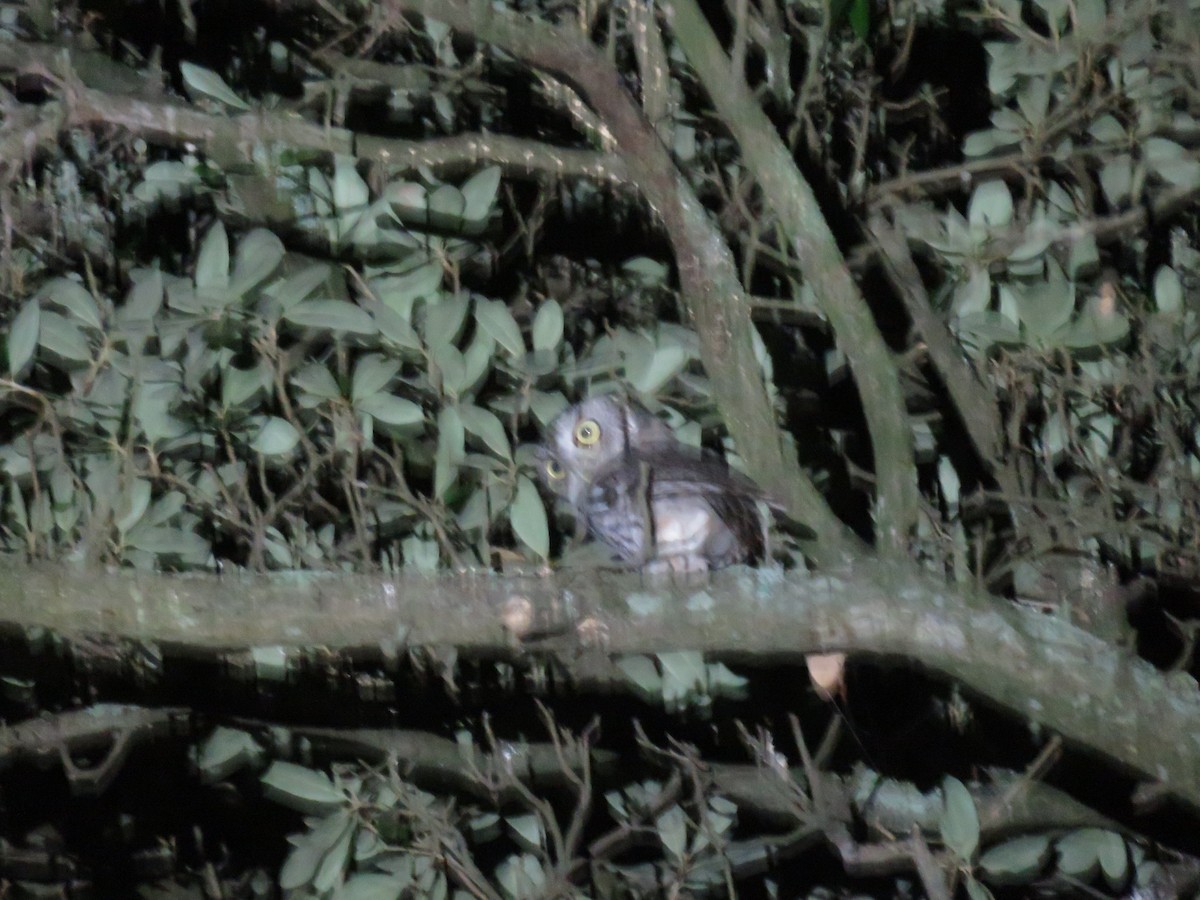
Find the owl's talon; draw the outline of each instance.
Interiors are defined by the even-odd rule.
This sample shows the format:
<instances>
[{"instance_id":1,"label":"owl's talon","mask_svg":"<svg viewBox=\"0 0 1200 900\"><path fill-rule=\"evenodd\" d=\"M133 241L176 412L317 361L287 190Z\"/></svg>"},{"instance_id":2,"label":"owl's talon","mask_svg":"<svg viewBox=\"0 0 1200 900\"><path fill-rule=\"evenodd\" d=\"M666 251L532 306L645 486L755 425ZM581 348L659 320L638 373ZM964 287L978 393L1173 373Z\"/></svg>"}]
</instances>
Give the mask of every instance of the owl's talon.
<instances>
[{"instance_id":1,"label":"owl's talon","mask_svg":"<svg viewBox=\"0 0 1200 900\"><path fill-rule=\"evenodd\" d=\"M643 565L643 572L650 584L674 585L692 587L708 583L709 563L704 557L690 554L656 558Z\"/></svg>"}]
</instances>

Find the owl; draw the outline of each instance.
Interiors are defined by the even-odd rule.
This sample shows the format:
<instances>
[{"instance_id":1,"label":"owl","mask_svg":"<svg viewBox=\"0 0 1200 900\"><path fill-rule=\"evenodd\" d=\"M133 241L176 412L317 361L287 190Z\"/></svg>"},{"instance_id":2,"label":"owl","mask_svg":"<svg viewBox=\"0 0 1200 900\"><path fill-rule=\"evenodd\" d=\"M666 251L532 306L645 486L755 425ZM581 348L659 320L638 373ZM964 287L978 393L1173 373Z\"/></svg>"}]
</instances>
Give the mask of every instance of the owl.
<instances>
[{"instance_id":1,"label":"owl","mask_svg":"<svg viewBox=\"0 0 1200 900\"><path fill-rule=\"evenodd\" d=\"M731 470L719 456L694 449L675 438L669 427L638 403L613 394L594 396L562 412L549 426L538 455L539 474L546 487L566 500L591 534L612 549L622 560L640 565L682 571L714 569L762 556L765 544L764 525L756 502L770 500L751 480Z\"/></svg>"}]
</instances>

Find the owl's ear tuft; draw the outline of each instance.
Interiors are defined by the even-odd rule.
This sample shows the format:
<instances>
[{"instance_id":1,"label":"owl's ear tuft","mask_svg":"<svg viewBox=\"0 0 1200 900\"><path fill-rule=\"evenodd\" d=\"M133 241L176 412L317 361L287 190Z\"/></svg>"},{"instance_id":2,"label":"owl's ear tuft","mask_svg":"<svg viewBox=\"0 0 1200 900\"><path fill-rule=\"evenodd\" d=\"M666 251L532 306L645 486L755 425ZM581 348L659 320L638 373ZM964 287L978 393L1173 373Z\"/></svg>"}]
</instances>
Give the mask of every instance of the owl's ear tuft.
<instances>
[{"instance_id":1,"label":"owl's ear tuft","mask_svg":"<svg viewBox=\"0 0 1200 900\"><path fill-rule=\"evenodd\" d=\"M622 425L625 433L631 443L646 442L661 442L674 440L673 434L669 426L639 401L631 397L621 405Z\"/></svg>"}]
</instances>

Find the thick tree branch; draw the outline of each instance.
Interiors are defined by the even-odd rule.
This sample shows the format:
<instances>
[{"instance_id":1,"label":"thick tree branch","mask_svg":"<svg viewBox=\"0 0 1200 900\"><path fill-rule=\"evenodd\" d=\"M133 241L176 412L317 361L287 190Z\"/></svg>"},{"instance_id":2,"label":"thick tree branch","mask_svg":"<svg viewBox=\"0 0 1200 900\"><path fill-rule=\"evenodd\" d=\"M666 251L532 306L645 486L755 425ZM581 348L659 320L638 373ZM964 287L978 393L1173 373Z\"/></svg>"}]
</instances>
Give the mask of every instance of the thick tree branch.
<instances>
[{"instance_id":1,"label":"thick tree branch","mask_svg":"<svg viewBox=\"0 0 1200 900\"><path fill-rule=\"evenodd\" d=\"M263 110L237 115L211 114L151 93L114 93L89 83L87 75L95 66L95 56L112 65L99 51L77 51L70 57L76 78L65 106L20 107L25 117L43 124L40 134L31 133L31 124L22 117L16 126L0 126L0 139L14 150L2 158L19 162L38 144L51 145L63 129L87 125L115 126L158 143L194 145L220 165L254 164L255 145L268 141L300 151L334 154L353 154L386 165L392 174L425 165L450 174L470 171L493 163L512 176L547 175L588 178L600 182L626 183L630 178L620 157L597 151L555 147L542 142L502 135L462 134L453 137L416 141L357 134L345 129L311 123L286 110ZM0 45L0 70L49 72L52 66L62 66L61 48L48 45L9 43Z\"/></svg>"},{"instance_id":2,"label":"thick tree branch","mask_svg":"<svg viewBox=\"0 0 1200 900\"><path fill-rule=\"evenodd\" d=\"M457 648L460 655L496 659L526 659L545 654L583 687L620 684L612 657L687 648L729 661L770 659L800 662L809 652L836 651L909 661L957 681L976 694L1118 764L1200 811L1200 694L1187 676L1165 677L1148 663L1059 619L985 597L960 593L915 572L909 563L861 560L821 577L742 568L717 574L705 588L651 592L639 577L583 571L561 571L553 577L502 578L491 574L391 580L343 574L263 577L166 576L121 572L101 575L86 569L6 567L0 575L0 620L11 635L33 626L47 626L69 638L97 633L185 648L244 648L257 645L322 645L333 649L379 647L381 642ZM512 629L528 636L531 621L543 637L522 645Z\"/></svg>"},{"instance_id":3,"label":"thick tree branch","mask_svg":"<svg viewBox=\"0 0 1200 900\"><path fill-rule=\"evenodd\" d=\"M887 275L904 305L916 331L928 347L929 356L938 372L980 460L1006 493L1017 495L1021 492L1016 475L1003 459L1003 431L994 396L985 387L964 358L961 348L942 319L935 314L916 265L903 238L879 212L871 215L868 228L872 238L881 253Z\"/></svg>"},{"instance_id":4,"label":"thick tree branch","mask_svg":"<svg viewBox=\"0 0 1200 900\"><path fill-rule=\"evenodd\" d=\"M870 432L875 462L877 544L904 553L918 516L918 496L912 434L895 364L870 312L852 278L810 187L801 175L789 151L754 98L739 71L731 71L730 62L694 0L666 0L662 4L679 43L721 117L737 139L746 164L761 189L763 200L775 215L790 242L807 280L811 283L853 371Z\"/></svg>"},{"instance_id":5,"label":"thick tree branch","mask_svg":"<svg viewBox=\"0 0 1200 900\"><path fill-rule=\"evenodd\" d=\"M864 823L873 837L908 833L914 825L929 834L937 834L944 806L940 787L923 793L911 784L887 780L870 770L860 769L848 776L822 771L820 789L834 820L850 826L852 819ZM980 824L983 844L1018 832L1086 827L1119 828L1111 820L1048 784L1024 780L1024 776L1009 770L990 769L987 781L968 784L977 809L996 812ZM720 793L778 827L793 827L804 822L807 812L797 802L806 780L802 770L777 771L749 764L711 763L707 769Z\"/></svg>"}]
</instances>

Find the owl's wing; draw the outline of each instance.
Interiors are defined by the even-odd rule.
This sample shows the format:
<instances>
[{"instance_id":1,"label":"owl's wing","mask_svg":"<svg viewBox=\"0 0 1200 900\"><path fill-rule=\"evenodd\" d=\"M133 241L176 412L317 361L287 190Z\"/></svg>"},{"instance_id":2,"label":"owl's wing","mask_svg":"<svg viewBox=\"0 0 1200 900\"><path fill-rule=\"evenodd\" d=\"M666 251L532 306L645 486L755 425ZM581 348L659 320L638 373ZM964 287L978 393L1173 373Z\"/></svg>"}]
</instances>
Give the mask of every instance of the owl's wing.
<instances>
[{"instance_id":1,"label":"owl's wing","mask_svg":"<svg viewBox=\"0 0 1200 900\"><path fill-rule=\"evenodd\" d=\"M622 461L599 473L593 484L598 488L613 487L630 488L634 473L644 465L649 467L650 499L702 497L713 506L718 515L742 535L742 523L748 521L757 536L761 531L761 523L755 504L762 501L787 524L786 530L800 538L814 538L817 534L806 525L788 518L784 504L766 492L750 478L730 468L722 458L713 453L673 441L648 445L625 456Z\"/></svg>"},{"instance_id":2,"label":"owl's wing","mask_svg":"<svg viewBox=\"0 0 1200 900\"><path fill-rule=\"evenodd\" d=\"M748 478L733 471L718 457L675 443L644 447L623 455L620 460L601 471L592 483L592 525L627 558L633 558L643 538L642 521L642 504L648 502L658 515L670 515L665 511L672 508L686 517L688 507L696 503L707 507L732 537L733 545L723 545L719 539L709 547L725 546L724 555L708 560L717 565L763 556L763 525L755 501L767 500L766 494Z\"/></svg>"},{"instance_id":3,"label":"owl's wing","mask_svg":"<svg viewBox=\"0 0 1200 900\"><path fill-rule=\"evenodd\" d=\"M651 444L630 453L620 465L638 468L644 463L652 468L653 476L650 480L652 497L703 496L709 500L715 495L734 497L743 502L764 502L776 509L782 509L781 504L769 495L750 478L730 468L722 458L712 453L676 442ZM607 473L600 472L595 483L600 483Z\"/></svg>"}]
</instances>

